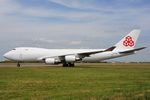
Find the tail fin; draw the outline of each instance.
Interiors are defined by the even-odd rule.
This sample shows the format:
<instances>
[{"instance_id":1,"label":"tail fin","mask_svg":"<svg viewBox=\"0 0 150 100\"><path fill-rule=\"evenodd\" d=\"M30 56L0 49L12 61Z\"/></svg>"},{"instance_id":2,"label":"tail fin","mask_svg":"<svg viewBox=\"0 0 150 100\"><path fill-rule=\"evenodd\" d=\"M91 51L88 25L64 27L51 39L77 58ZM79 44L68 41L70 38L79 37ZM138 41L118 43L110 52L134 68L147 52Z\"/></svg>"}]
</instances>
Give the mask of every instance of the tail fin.
<instances>
[{"instance_id":1,"label":"tail fin","mask_svg":"<svg viewBox=\"0 0 150 100\"><path fill-rule=\"evenodd\" d=\"M113 50L124 50L122 51L126 50L129 50L134 49L135 45L141 31L137 29L136 29L132 31L127 35L120 41L114 46L117 47Z\"/></svg>"}]
</instances>

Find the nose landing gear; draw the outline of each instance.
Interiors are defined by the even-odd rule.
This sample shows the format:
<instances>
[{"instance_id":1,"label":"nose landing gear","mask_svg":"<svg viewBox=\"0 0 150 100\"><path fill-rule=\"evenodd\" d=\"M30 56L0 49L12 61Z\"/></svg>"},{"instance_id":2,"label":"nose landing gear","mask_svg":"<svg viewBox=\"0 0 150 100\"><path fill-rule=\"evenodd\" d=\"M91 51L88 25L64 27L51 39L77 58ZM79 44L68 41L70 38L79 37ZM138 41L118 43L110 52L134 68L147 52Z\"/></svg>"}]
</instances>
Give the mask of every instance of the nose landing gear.
<instances>
[{"instance_id":1,"label":"nose landing gear","mask_svg":"<svg viewBox=\"0 0 150 100\"><path fill-rule=\"evenodd\" d=\"M20 67L20 63L18 61L17 63L17 67Z\"/></svg>"}]
</instances>

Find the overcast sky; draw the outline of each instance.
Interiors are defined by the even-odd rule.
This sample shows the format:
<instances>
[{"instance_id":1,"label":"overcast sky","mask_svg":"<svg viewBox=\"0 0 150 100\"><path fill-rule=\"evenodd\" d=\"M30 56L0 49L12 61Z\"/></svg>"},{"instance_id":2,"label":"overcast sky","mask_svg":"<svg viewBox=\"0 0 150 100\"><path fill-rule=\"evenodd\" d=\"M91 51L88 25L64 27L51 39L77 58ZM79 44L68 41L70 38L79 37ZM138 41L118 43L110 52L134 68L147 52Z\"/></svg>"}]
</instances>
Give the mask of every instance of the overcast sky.
<instances>
[{"instance_id":1,"label":"overcast sky","mask_svg":"<svg viewBox=\"0 0 150 100\"><path fill-rule=\"evenodd\" d=\"M143 30L138 40L137 47L141 47L143 46L150 47L150 0L0 0L0 59L3 60L2 55L6 52L16 47L31 47L54 48L107 48L115 44L123 37L133 29L137 28ZM121 61L150 61L150 49L148 48L138 53L138 54L123 58L115 59Z\"/></svg>"}]
</instances>

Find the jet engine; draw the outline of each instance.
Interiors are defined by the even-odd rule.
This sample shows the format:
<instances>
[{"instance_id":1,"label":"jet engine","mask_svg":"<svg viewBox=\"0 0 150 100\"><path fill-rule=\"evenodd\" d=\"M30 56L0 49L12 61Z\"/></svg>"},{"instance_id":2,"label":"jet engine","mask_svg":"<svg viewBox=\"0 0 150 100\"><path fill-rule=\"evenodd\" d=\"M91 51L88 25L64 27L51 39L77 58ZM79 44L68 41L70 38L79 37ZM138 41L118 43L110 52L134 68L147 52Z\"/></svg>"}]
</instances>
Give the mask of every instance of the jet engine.
<instances>
[{"instance_id":1,"label":"jet engine","mask_svg":"<svg viewBox=\"0 0 150 100\"><path fill-rule=\"evenodd\" d=\"M45 58L45 63L48 64L57 64L61 62L57 59L53 58L47 58L46 60Z\"/></svg>"},{"instance_id":2,"label":"jet engine","mask_svg":"<svg viewBox=\"0 0 150 100\"><path fill-rule=\"evenodd\" d=\"M65 56L65 61L68 62L74 62L80 60L80 58L79 58L74 55L67 55L69 56Z\"/></svg>"}]
</instances>

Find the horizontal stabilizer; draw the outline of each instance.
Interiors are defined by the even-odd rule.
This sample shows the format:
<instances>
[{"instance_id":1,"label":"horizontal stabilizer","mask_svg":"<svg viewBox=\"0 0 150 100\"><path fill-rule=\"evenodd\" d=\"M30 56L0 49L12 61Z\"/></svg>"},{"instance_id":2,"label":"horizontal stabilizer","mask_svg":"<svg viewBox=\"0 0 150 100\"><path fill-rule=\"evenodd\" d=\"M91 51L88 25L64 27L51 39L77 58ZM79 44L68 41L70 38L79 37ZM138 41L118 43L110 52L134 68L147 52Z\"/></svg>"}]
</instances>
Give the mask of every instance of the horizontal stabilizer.
<instances>
[{"instance_id":1,"label":"horizontal stabilizer","mask_svg":"<svg viewBox=\"0 0 150 100\"><path fill-rule=\"evenodd\" d=\"M132 49L134 50L129 50L121 52L118 53L125 53L123 54L128 53L134 53L135 51L139 51L146 48L147 47L140 47L142 48Z\"/></svg>"}]
</instances>

